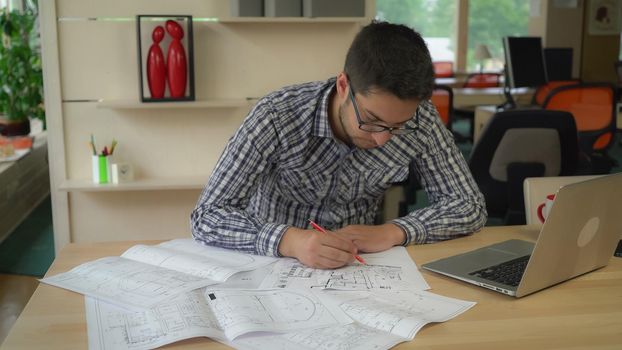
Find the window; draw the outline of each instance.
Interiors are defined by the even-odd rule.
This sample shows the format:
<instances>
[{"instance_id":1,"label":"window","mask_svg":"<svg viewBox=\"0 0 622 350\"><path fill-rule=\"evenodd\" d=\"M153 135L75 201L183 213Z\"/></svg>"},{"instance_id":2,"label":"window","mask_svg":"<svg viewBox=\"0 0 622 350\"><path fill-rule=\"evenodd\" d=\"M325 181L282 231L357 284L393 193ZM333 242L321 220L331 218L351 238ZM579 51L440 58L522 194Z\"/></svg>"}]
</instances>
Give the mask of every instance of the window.
<instances>
[{"instance_id":1,"label":"window","mask_svg":"<svg viewBox=\"0 0 622 350\"><path fill-rule=\"evenodd\" d=\"M377 13L376 18L382 20L394 23L403 24L413 28L420 33L428 45L433 61L455 61L455 31L456 0L377 0L376 5Z\"/></svg>"},{"instance_id":2,"label":"window","mask_svg":"<svg viewBox=\"0 0 622 350\"><path fill-rule=\"evenodd\" d=\"M488 48L492 58L483 62L485 71L500 71L503 69L504 59L502 38L506 36L528 36L529 7L529 1L519 0L499 0L495 1L485 0L469 0L468 33L467 70L471 71L475 70L478 64L483 63L477 61L474 57L475 48L480 44L485 44Z\"/></svg>"},{"instance_id":3,"label":"window","mask_svg":"<svg viewBox=\"0 0 622 350\"><path fill-rule=\"evenodd\" d=\"M524 36L528 34L529 9L530 1L518 0L468 0L468 38L466 58L467 71L474 71L480 63L484 63L485 71L500 71L503 67L503 55L502 36ZM377 19L406 25L413 28L421 34L428 44L433 61L456 61L456 43L458 0L376 0ZM483 62L477 61L474 57L475 48L480 44L485 44L491 53L492 58Z\"/></svg>"}]
</instances>

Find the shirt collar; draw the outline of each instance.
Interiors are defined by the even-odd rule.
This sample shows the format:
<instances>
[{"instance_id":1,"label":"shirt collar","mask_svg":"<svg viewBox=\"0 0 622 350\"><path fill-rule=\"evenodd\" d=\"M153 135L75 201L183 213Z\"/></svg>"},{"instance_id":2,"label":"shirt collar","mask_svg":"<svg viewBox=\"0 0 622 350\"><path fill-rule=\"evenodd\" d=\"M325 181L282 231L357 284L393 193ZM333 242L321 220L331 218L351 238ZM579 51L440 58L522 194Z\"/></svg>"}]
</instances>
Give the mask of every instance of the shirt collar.
<instances>
[{"instance_id":1,"label":"shirt collar","mask_svg":"<svg viewBox=\"0 0 622 350\"><path fill-rule=\"evenodd\" d=\"M315 113L314 118L313 136L328 138L334 138L334 135L332 131L328 117L329 115L328 110L330 99L331 94L334 90L336 85L336 76L327 80L325 84L324 89L321 93L321 97Z\"/></svg>"}]
</instances>

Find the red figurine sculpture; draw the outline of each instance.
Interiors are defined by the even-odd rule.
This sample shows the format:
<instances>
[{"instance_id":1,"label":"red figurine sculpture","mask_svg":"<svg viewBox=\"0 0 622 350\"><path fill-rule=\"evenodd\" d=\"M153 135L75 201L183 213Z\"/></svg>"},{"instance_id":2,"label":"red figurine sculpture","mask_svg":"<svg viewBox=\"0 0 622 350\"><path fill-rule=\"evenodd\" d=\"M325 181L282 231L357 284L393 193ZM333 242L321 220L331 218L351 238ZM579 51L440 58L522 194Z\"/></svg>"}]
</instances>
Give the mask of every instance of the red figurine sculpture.
<instances>
[{"instance_id":1,"label":"red figurine sculpture","mask_svg":"<svg viewBox=\"0 0 622 350\"><path fill-rule=\"evenodd\" d=\"M173 39L168 48L167 59L167 71L170 94L172 98L182 97L185 95L187 76L187 62L185 50L181 42L184 35L183 28L176 22L172 20L167 20L165 26L166 26L166 30Z\"/></svg>"},{"instance_id":2,"label":"red figurine sculpture","mask_svg":"<svg viewBox=\"0 0 622 350\"><path fill-rule=\"evenodd\" d=\"M166 67L163 52L159 45L163 39L165 34L164 28L161 26L157 26L152 33L152 38L153 42L149 49L147 61L147 77L151 98L159 99L164 97L166 84Z\"/></svg>"}]
</instances>

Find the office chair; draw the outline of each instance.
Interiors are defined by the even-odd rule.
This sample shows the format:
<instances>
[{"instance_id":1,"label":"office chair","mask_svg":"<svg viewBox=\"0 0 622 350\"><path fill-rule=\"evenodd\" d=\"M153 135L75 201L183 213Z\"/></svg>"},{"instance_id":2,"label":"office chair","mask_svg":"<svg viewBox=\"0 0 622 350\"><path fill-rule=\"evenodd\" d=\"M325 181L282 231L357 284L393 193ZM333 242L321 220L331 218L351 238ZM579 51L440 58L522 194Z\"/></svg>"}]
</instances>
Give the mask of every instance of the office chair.
<instances>
[{"instance_id":1,"label":"office chair","mask_svg":"<svg viewBox=\"0 0 622 350\"><path fill-rule=\"evenodd\" d=\"M549 93L554 89L560 86L571 85L578 84L582 82L578 79L573 79L571 80L566 80L550 81L547 83L538 87L535 92L532 99L532 105L543 106L545 100Z\"/></svg>"},{"instance_id":2,"label":"office chair","mask_svg":"<svg viewBox=\"0 0 622 350\"><path fill-rule=\"evenodd\" d=\"M444 125L450 130L452 129L453 103L453 92L452 88L446 85L435 85L432 93L431 101L435 106Z\"/></svg>"},{"instance_id":3,"label":"office chair","mask_svg":"<svg viewBox=\"0 0 622 350\"><path fill-rule=\"evenodd\" d=\"M453 65L453 61L433 61L433 66L435 74L435 78L449 78L454 77Z\"/></svg>"},{"instance_id":4,"label":"office chair","mask_svg":"<svg viewBox=\"0 0 622 350\"><path fill-rule=\"evenodd\" d=\"M502 73L470 73L467 77L463 86L465 88L478 88L499 87L500 85Z\"/></svg>"},{"instance_id":5,"label":"office chair","mask_svg":"<svg viewBox=\"0 0 622 350\"><path fill-rule=\"evenodd\" d=\"M578 151L576 125L573 117L570 113L561 111L533 110L512 110L496 113L484 129L481 137L475 145L468 163L475 180L484 196L489 217L502 218L506 224L525 224L523 180L528 177L559 176L574 175L577 167Z\"/></svg>"},{"instance_id":6,"label":"office chair","mask_svg":"<svg viewBox=\"0 0 622 350\"><path fill-rule=\"evenodd\" d=\"M614 142L616 127L616 105L617 101L616 90L612 84L606 83L580 83L578 84L561 86L554 89L549 93L543 104L543 109L568 111L574 116L578 132L580 150L587 159L590 165L585 174L607 174L616 163L608 156L607 151Z\"/></svg>"}]
</instances>

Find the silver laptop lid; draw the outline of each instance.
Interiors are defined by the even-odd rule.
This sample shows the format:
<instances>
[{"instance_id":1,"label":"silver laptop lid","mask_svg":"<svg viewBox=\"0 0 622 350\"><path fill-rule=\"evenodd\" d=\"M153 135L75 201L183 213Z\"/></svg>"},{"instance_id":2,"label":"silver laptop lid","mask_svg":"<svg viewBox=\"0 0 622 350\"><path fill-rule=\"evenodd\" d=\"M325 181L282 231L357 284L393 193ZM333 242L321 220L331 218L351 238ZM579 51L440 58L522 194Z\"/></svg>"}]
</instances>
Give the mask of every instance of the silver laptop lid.
<instances>
[{"instance_id":1,"label":"silver laptop lid","mask_svg":"<svg viewBox=\"0 0 622 350\"><path fill-rule=\"evenodd\" d=\"M559 191L542 230L516 293L517 297L526 295L606 265L612 256L622 232L622 173L563 186Z\"/></svg>"}]
</instances>

